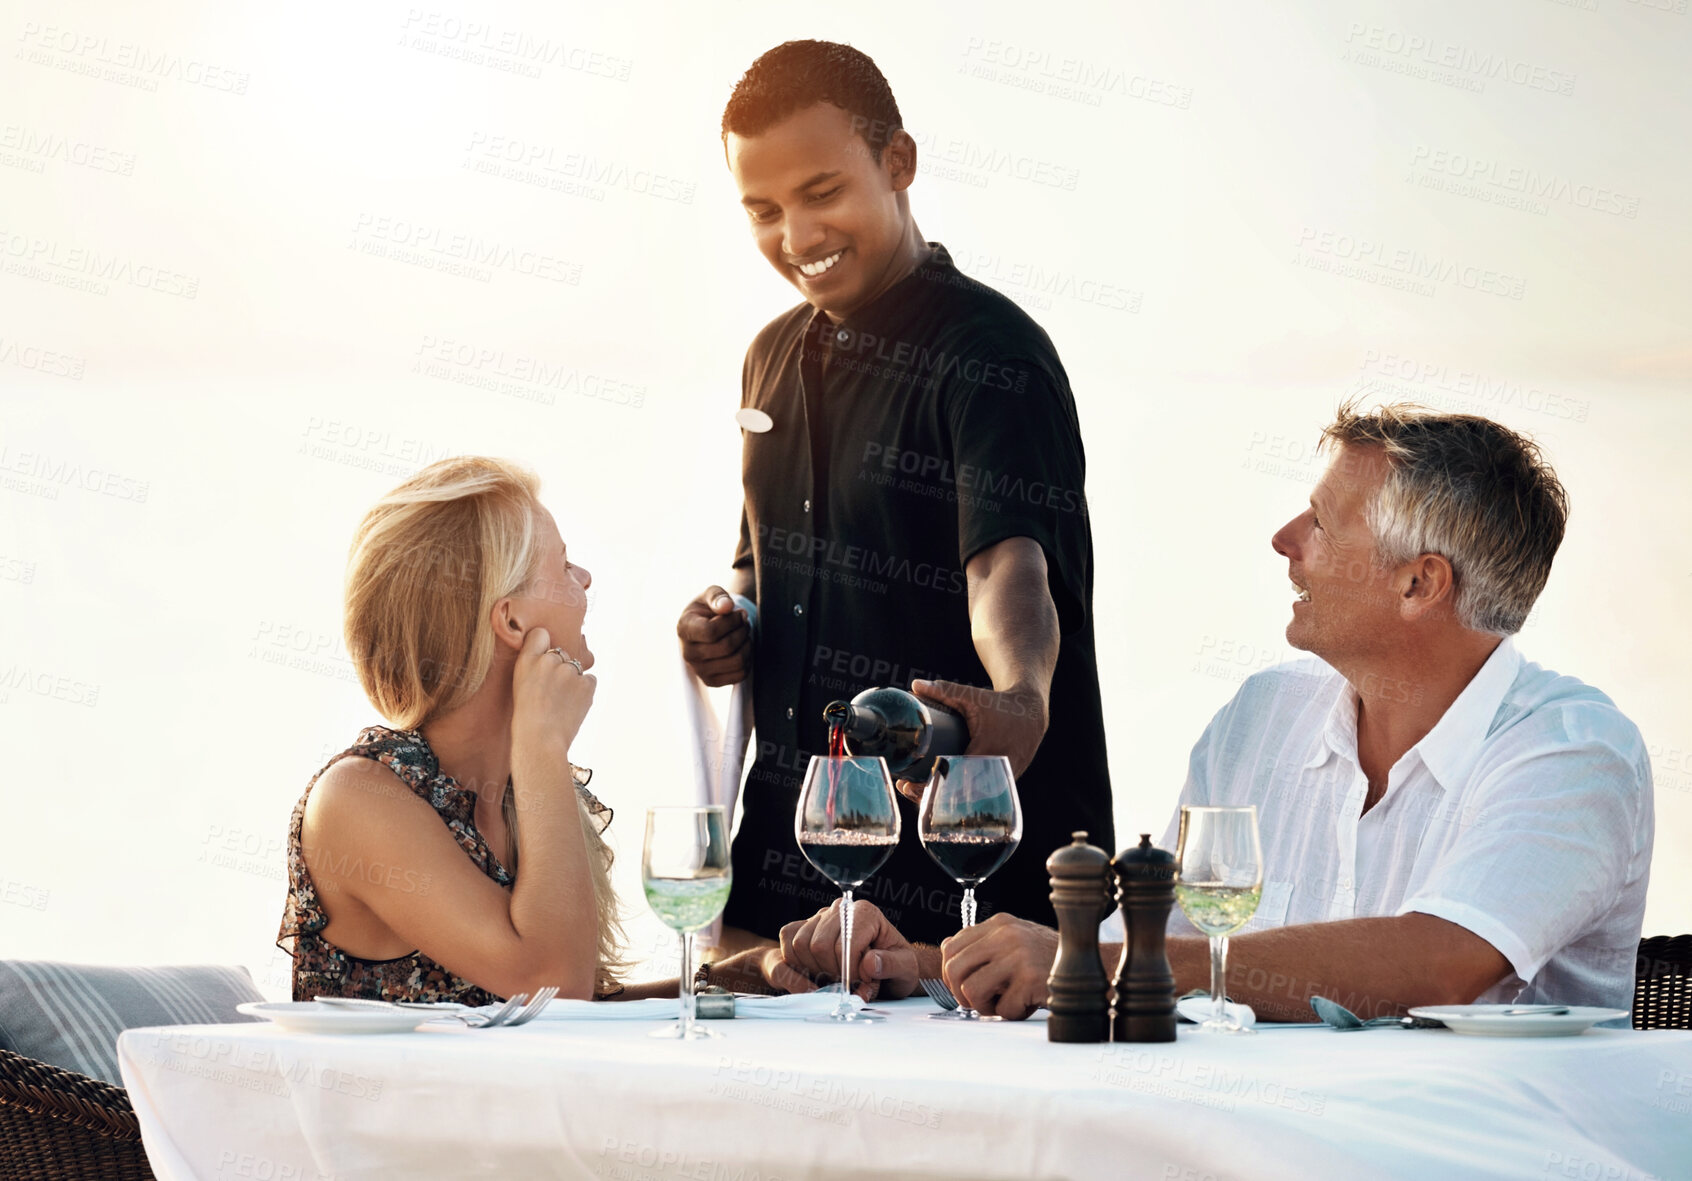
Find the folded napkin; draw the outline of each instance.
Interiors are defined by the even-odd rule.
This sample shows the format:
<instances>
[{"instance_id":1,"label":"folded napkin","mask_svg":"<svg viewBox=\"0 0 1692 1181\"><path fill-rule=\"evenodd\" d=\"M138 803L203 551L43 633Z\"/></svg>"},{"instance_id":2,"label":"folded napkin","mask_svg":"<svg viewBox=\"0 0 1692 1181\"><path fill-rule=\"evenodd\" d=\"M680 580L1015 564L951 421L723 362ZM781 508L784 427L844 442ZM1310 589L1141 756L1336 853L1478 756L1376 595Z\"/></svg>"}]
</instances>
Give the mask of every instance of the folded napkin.
<instances>
[{"instance_id":1,"label":"folded napkin","mask_svg":"<svg viewBox=\"0 0 1692 1181\"><path fill-rule=\"evenodd\" d=\"M672 997L625 1001L590 1001L554 999L536 1016L535 1021L569 1020L582 1021L617 1020L662 1021L679 1019L680 999ZM830 991L774 996L736 996L736 1019L801 1019L831 1013L838 1003L839 993ZM853 1008L864 1008L863 1000L854 994L850 1002ZM482 1011L492 1011L492 1005Z\"/></svg>"},{"instance_id":2,"label":"folded napkin","mask_svg":"<svg viewBox=\"0 0 1692 1181\"><path fill-rule=\"evenodd\" d=\"M726 719L719 719L710 696L710 691L682 660L682 678L684 705L696 745L695 774L697 802L701 805L723 804L728 822L732 826L753 720L753 707L750 675L730 689ZM699 948L715 947L721 932L721 918L695 936ZM744 596L734 595L735 606L744 610L756 638L758 606Z\"/></svg>"},{"instance_id":3,"label":"folded napkin","mask_svg":"<svg viewBox=\"0 0 1692 1181\"><path fill-rule=\"evenodd\" d=\"M1201 1024L1212 1017L1214 1010L1214 1003L1209 995L1180 998L1176 1007L1178 1016L1188 1021ZM1245 1028L1253 1028L1256 1023L1254 1010L1249 1006L1237 1002L1225 1001L1225 1012Z\"/></svg>"}]
</instances>

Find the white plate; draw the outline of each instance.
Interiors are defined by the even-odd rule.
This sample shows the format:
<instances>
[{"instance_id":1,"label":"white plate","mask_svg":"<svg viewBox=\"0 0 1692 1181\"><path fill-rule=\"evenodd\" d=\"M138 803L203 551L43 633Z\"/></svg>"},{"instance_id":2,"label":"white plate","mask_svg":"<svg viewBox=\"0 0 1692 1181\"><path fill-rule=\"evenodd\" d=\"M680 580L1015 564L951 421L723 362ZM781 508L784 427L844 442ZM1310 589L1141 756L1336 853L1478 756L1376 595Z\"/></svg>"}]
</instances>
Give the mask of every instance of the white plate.
<instances>
[{"instance_id":1,"label":"white plate","mask_svg":"<svg viewBox=\"0 0 1692 1181\"><path fill-rule=\"evenodd\" d=\"M1576 1036L1599 1022L1628 1016L1628 1011L1586 1006L1570 1006L1567 1013L1505 1016L1503 1011L1529 1006L1505 1004L1473 1004L1452 1006L1422 1006L1409 1009L1410 1016L1438 1019L1455 1032L1466 1035L1520 1037Z\"/></svg>"},{"instance_id":2,"label":"white plate","mask_svg":"<svg viewBox=\"0 0 1692 1181\"><path fill-rule=\"evenodd\" d=\"M237 1006L238 1012L272 1021L284 1030L301 1033L355 1034L378 1034L410 1031L440 1016L441 1012L422 1009L342 1008L310 1001L306 1002L246 1002Z\"/></svg>"}]
</instances>

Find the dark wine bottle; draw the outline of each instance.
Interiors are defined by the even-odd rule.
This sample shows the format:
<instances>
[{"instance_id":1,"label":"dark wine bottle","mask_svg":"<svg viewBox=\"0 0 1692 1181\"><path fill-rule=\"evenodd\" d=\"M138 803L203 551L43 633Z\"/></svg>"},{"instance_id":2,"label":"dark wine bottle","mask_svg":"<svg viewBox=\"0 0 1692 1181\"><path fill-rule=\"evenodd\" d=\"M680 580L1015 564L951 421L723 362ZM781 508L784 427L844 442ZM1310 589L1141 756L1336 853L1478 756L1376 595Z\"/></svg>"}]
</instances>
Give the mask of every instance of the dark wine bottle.
<instances>
[{"instance_id":1,"label":"dark wine bottle","mask_svg":"<svg viewBox=\"0 0 1692 1181\"><path fill-rule=\"evenodd\" d=\"M862 692L849 702L836 701L826 705L823 716L831 731L842 731L847 754L884 758L893 778L922 782L928 779L935 757L962 755L970 740L964 718L947 707L923 701L907 691L892 687L878 687Z\"/></svg>"}]
</instances>

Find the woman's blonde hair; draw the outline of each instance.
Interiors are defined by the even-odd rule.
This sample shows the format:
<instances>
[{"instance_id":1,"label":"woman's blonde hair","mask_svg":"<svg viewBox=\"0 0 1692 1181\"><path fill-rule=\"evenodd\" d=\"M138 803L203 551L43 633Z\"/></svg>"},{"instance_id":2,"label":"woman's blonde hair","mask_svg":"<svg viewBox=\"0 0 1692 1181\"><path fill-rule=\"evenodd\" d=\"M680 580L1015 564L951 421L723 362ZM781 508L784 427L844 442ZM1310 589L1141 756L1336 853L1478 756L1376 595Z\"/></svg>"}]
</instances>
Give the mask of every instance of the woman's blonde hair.
<instances>
[{"instance_id":1,"label":"woman's blonde hair","mask_svg":"<svg viewBox=\"0 0 1692 1181\"><path fill-rule=\"evenodd\" d=\"M496 649L490 615L495 604L532 584L543 556L538 543L539 481L531 470L508 461L481 457L452 457L429 465L384 496L362 519L350 549L345 594L345 640L365 695L395 728L413 732L468 701L485 681ZM609 878L613 855L578 793L583 830L588 844L599 922L598 992L614 991L617 972L624 968L621 921ZM502 811L515 846L519 819L512 791L505 791ZM517 873L516 856L506 868Z\"/></svg>"}]
</instances>

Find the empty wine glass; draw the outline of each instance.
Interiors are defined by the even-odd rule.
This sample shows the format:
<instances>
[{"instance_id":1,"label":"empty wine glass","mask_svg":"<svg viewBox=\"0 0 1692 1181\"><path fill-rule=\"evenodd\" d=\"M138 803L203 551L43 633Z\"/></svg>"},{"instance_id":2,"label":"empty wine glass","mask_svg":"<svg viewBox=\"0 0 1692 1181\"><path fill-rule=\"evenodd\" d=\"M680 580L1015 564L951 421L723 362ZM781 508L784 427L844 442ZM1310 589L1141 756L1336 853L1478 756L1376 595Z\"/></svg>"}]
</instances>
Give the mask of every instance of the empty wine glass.
<instances>
[{"instance_id":1,"label":"empty wine glass","mask_svg":"<svg viewBox=\"0 0 1692 1181\"><path fill-rule=\"evenodd\" d=\"M1198 1027L1199 1032L1242 1034L1251 1032L1225 1011L1225 976L1228 936L1249 921L1259 905L1262 882L1262 861L1256 807L1212 807L1186 806L1181 809L1176 868L1175 897L1189 921L1209 938L1211 954L1211 992L1214 1004L1213 1015Z\"/></svg>"},{"instance_id":2,"label":"empty wine glass","mask_svg":"<svg viewBox=\"0 0 1692 1181\"><path fill-rule=\"evenodd\" d=\"M1022 834L1022 812L1009 760L1001 756L956 756L936 759L919 806L918 835L925 849L941 869L964 887L961 909L962 928L972 927L976 920L975 887L997 870L1017 848ZM939 1020L995 1020L962 1003L957 1009L930 1015Z\"/></svg>"},{"instance_id":3,"label":"empty wine glass","mask_svg":"<svg viewBox=\"0 0 1692 1181\"><path fill-rule=\"evenodd\" d=\"M647 810L641 879L647 900L660 921L679 932L682 940L679 989L681 1018L675 1024L652 1032L652 1037L689 1039L719 1037L719 1032L695 1022L696 1000L693 990L693 933L713 923L726 904L732 882L726 813L722 805L705 806L653 807Z\"/></svg>"},{"instance_id":4,"label":"empty wine glass","mask_svg":"<svg viewBox=\"0 0 1692 1181\"><path fill-rule=\"evenodd\" d=\"M811 757L795 814L795 834L801 850L818 871L841 888L841 996L833 1013L808 1019L816 1021L863 1022L882 1020L881 1014L854 1009L850 1001L852 892L884 864L899 842L901 821L891 776L882 757Z\"/></svg>"}]
</instances>

